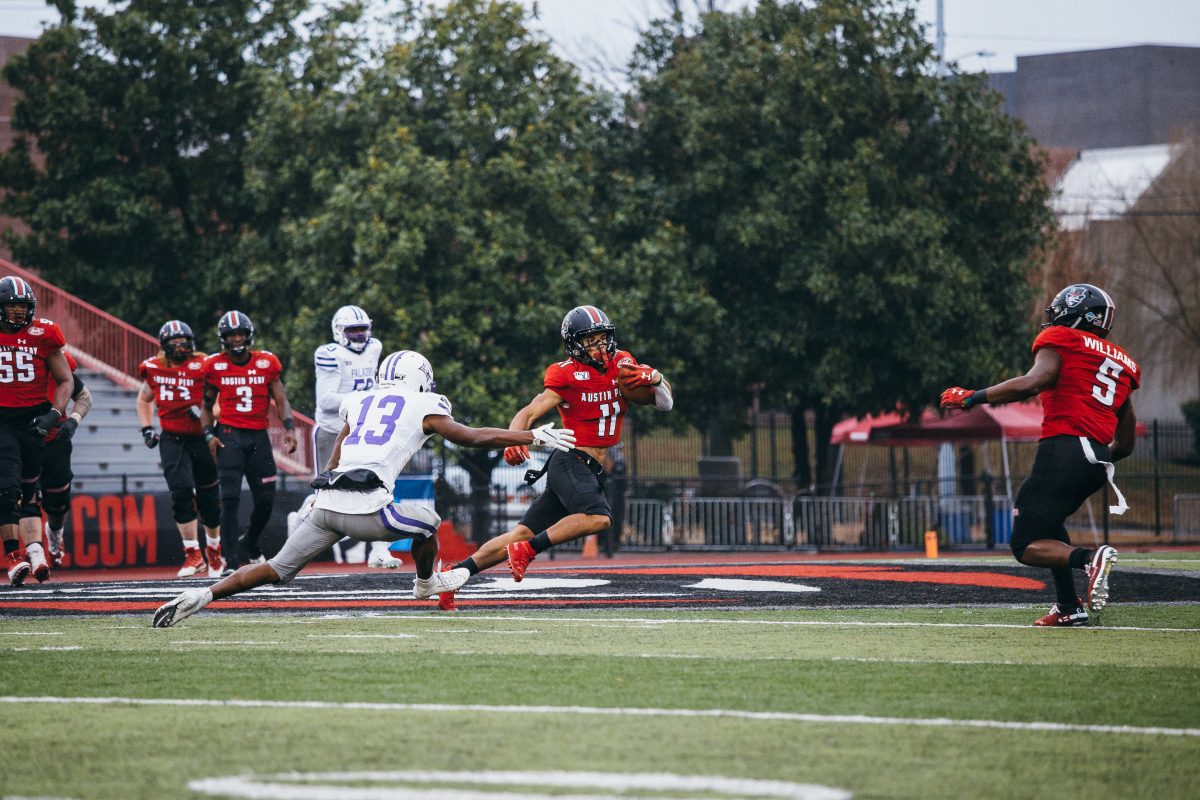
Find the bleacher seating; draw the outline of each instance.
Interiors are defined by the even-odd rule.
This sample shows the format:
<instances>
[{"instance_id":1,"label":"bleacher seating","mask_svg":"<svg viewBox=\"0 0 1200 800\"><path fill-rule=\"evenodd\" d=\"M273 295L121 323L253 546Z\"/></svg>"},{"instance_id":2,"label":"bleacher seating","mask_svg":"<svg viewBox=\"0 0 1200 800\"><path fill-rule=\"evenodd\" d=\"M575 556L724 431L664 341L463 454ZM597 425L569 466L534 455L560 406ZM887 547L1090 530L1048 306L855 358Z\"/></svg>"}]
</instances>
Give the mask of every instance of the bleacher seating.
<instances>
[{"instance_id":1,"label":"bleacher seating","mask_svg":"<svg viewBox=\"0 0 1200 800\"><path fill-rule=\"evenodd\" d=\"M137 392L118 385L99 373L80 366L77 371L92 394L94 402L92 409L78 429L73 440L72 467L76 476L74 487L75 491L100 493L165 489L160 466L159 450L146 448L139 432L140 426L136 409Z\"/></svg>"}]
</instances>

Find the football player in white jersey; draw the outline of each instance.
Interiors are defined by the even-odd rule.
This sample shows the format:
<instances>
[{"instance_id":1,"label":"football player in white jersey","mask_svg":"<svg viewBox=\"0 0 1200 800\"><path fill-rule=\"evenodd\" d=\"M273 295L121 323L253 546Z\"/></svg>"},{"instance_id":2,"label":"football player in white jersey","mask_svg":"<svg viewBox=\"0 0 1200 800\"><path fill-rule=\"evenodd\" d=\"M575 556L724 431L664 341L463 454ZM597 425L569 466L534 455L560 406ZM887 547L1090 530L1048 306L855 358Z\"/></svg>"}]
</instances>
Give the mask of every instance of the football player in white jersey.
<instances>
[{"instance_id":1,"label":"football player in white jersey","mask_svg":"<svg viewBox=\"0 0 1200 800\"><path fill-rule=\"evenodd\" d=\"M381 342L371 336L371 318L358 306L348 305L338 309L331 321L333 341L320 346L314 351L315 385L315 462L317 474L325 469L343 423L339 416L340 403L349 393L368 390L372 388L382 350Z\"/></svg>"},{"instance_id":2,"label":"football player in white jersey","mask_svg":"<svg viewBox=\"0 0 1200 800\"><path fill-rule=\"evenodd\" d=\"M315 423L313 431L315 473L319 473L325 469L343 423L338 414L341 402L348 394L372 388L382 350L382 343L372 336L372 320L362 308L347 304L337 310L331 320L333 341L319 346L314 352L315 392ZM388 551L388 542L377 542L370 545L369 566L396 568L403 564ZM312 504L307 501L299 511L288 514L288 535L294 530L299 518ZM335 561L343 561L343 546L349 546L350 539L344 539L334 549ZM353 543L353 547L364 548L365 544Z\"/></svg>"},{"instance_id":3,"label":"football player in white jersey","mask_svg":"<svg viewBox=\"0 0 1200 800\"><path fill-rule=\"evenodd\" d=\"M393 501L392 488L397 474L434 432L459 446L487 448L534 445L568 452L575 443L574 432L548 424L533 430L467 427L452 419L450 401L436 392L431 365L423 356L410 350L391 353L380 365L375 389L348 394L338 410L342 425L327 469L312 482L318 490L315 502L278 554L263 564L248 564L210 587L189 589L159 608L153 616L153 627L171 627L214 601L263 585L289 583L304 566L345 536L364 541L388 541L407 537L413 539L412 553L416 569L412 596L422 600L459 589L469 575L465 569L435 573L439 516L425 504Z\"/></svg>"}]
</instances>

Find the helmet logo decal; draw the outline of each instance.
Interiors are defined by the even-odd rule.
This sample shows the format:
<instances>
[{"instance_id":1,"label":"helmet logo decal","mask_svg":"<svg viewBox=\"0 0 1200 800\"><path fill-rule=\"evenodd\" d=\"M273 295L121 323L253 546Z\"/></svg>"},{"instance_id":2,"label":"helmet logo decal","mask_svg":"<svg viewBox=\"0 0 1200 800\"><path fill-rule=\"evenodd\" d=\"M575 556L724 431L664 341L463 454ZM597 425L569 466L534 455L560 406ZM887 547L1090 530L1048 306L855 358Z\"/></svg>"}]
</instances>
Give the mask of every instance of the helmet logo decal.
<instances>
[{"instance_id":1,"label":"helmet logo decal","mask_svg":"<svg viewBox=\"0 0 1200 800\"><path fill-rule=\"evenodd\" d=\"M1068 307L1073 308L1077 306L1086 299L1088 292L1087 288L1077 286L1070 289L1065 296L1064 301Z\"/></svg>"}]
</instances>

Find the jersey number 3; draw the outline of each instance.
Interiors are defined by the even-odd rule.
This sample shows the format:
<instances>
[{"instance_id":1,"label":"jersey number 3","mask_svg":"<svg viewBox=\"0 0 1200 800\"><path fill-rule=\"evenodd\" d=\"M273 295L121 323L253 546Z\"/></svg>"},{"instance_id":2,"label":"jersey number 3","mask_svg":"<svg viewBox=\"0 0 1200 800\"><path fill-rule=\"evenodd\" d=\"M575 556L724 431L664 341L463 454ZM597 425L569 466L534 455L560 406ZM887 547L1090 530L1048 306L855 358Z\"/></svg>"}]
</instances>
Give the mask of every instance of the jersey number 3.
<instances>
[{"instance_id":1,"label":"jersey number 3","mask_svg":"<svg viewBox=\"0 0 1200 800\"><path fill-rule=\"evenodd\" d=\"M1107 406L1113 406L1117 389L1117 381L1123 369L1121 365L1109 358L1106 358L1100 366L1095 376L1098 385L1094 385L1092 389L1092 396L1101 403Z\"/></svg>"}]
</instances>

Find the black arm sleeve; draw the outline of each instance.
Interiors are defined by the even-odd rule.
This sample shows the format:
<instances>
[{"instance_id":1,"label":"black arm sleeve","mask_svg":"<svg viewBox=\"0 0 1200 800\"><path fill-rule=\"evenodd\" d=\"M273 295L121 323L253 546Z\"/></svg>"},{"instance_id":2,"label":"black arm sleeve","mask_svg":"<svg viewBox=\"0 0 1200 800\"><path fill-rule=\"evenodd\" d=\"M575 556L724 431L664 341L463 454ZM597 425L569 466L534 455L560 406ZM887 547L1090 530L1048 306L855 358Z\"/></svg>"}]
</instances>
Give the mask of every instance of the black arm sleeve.
<instances>
[{"instance_id":1,"label":"black arm sleeve","mask_svg":"<svg viewBox=\"0 0 1200 800\"><path fill-rule=\"evenodd\" d=\"M85 387L82 377L73 372L72 375L74 382L74 387L70 398L73 400L77 399Z\"/></svg>"}]
</instances>

